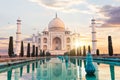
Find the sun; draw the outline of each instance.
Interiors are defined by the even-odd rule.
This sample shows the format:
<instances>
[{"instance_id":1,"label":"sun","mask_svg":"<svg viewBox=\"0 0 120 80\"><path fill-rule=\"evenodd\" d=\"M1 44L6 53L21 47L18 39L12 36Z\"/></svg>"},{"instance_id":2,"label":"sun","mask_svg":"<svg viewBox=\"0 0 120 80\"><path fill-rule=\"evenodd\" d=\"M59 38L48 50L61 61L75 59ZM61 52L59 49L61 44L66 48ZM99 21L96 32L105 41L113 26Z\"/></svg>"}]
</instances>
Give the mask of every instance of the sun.
<instances>
[{"instance_id":1,"label":"sun","mask_svg":"<svg viewBox=\"0 0 120 80\"><path fill-rule=\"evenodd\" d=\"M85 42L81 41L80 40L79 45L81 47L85 45Z\"/></svg>"},{"instance_id":2,"label":"sun","mask_svg":"<svg viewBox=\"0 0 120 80\"><path fill-rule=\"evenodd\" d=\"M75 43L76 48L77 47L81 46L80 45L80 44L77 40Z\"/></svg>"},{"instance_id":3,"label":"sun","mask_svg":"<svg viewBox=\"0 0 120 80\"><path fill-rule=\"evenodd\" d=\"M80 47L84 46L85 44L85 42L81 41L77 41L76 40L75 45L77 48Z\"/></svg>"}]
</instances>

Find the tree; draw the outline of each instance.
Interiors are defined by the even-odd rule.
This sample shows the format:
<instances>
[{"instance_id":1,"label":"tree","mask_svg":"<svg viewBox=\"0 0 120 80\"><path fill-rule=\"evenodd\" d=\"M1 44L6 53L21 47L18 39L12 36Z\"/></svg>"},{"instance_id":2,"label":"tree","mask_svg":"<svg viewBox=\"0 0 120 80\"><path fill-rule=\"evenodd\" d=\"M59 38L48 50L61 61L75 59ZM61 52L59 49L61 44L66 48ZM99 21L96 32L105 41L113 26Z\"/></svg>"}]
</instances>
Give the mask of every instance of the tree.
<instances>
[{"instance_id":1,"label":"tree","mask_svg":"<svg viewBox=\"0 0 120 80\"><path fill-rule=\"evenodd\" d=\"M38 57L38 47L36 47L36 57Z\"/></svg>"},{"instance_id":2,"label":"tree","mask_svg":"<svg viewBox=\"0 0 120 80\"><path fill-rule=\"evenodd\" d=\"M45 56L45 51L44 49L42 53L43 55L41 56Z\"/></svg>"},{"instance_id":3,"label":"tree","mask_svg":"<svg viewBox=\"0 0 120 80\"><path fill-rule=\"evenodd\" d=\"M91 53L90 44L88 47L88 52Z\"/></svg>"},{"instance_id":4,"label":"tree","mask_svg":"<svg viewBox=\"0 0 120 80\"><path fill-rule=\"evenodd\" d=\"M69 55L70 56L72 56L72 50L70 50Z\"/></svg>"},{"instance_id":5,"label":"tree","mask_svg":"<svg viewBox=\"0 0 120 80\"><path fill-rule=\"evenodd\" d=\"M14 55L13 46L13 37L11 35L9 38L9 42L8 53L9 57L12 57Z\"/></svg>"},{"instance_id":6,"label":"tree","mask_svg":"<svg viewBox=\"0 0 120 80\"><path fill-rule=\"evenodd\" d=\"M75 56L75 49L72 49L70 52L70 56Z\"/></svg>"},{"instance_id":7,"label":"tree","mask_svg":"<svg viewBox=\"0 0 120 80\"><path fill-rule=\"evenodd\" d=\"M27 50L27 57L30 57L30 43L28 43Z\"/></svg>"},{"instance_id":8,"label":"tree","mask_svg":"<svg viewBox=\"0 0 120 80\"><path fill-rule=\"evenodd\" d=\"M50 56L51 54L48 50L46 53L46 56Z\"/></svg>"},{"instance_id":9,"label":"tree","mask_svg":"<svg viewBox=\"0 0 120 80\"><path fill-rule=\"evenodd\" d=\"M40 56L44 55L43 54L41 48L40 51Z\"/></svg>"},{"instance_id":10,"label":"tree","mask_svg":"<svg viewBox=\"0 0 120 80\"><path fill-rule=\"evenodd\" d=\"M35 46L34 44L32 48L32 52L31 56L34 57L35 57Z\"/></svg>"},{"instance_id":11,"label":"tree","mask_svg":"<svg viewBox=\"0 0 120 80\"><path fill-rule=\"evenodd\" d=\"M84 45L83 48L83 56L86 56L86 49Z\"/></svg>"},{"instance_id":12,"label":"tree","mask_svg":"<svg viewBox=\"0 0 120 80\"><path fill-rule=\"evenodd\" d=\"M99 56L99 49L97 49L96 52L97 56Z\"/></svg>"},{"instance_id":13,"label":"tree","mask_svg":"<svg viewBox=\"0 0 120 80\"><path fill-rule=\"evenodd\" d=\"M81 51L81 47L78 47L77 50L77 55L80 56L81 56L82 52Z\"/></svg>"},{"instance_id":14,"label":"tree","mask_svg":"<svg viewBox=\"0 0 120 80\"><path fill-rule=\"evenodd\" d=\"M108 50L109 56L112 56L113 54L113 49L112 44L112 40L111 36L108 36Z\"/></svg>"},{"instance_id":15,"label":"tree","mask_svg":"<svg viewBox=\"0 0 120 80\"><path fill-rule=\"evenodd\" d=\"M80 57L82 55L81 46L80 48Z\"/></svg>"},{"instance_id":16,"label":"tree","mask_svg":"<svg viewBox=\"0 0 120 80\"><path fill-rule=\"evenodd\" d=\"M21 41L21 46L20 57L24 57L24 48L23 41Z\"/></svg>"},{"instance_id":17,"label":"tree","mask_svg":"<svg viewBox=\"0 0 120 80\"><path fill-rule=\"evenodd\" d=\"M77 56L80 56L80 47L78 47L77 50Z\"/></svg>"}]
</instances>

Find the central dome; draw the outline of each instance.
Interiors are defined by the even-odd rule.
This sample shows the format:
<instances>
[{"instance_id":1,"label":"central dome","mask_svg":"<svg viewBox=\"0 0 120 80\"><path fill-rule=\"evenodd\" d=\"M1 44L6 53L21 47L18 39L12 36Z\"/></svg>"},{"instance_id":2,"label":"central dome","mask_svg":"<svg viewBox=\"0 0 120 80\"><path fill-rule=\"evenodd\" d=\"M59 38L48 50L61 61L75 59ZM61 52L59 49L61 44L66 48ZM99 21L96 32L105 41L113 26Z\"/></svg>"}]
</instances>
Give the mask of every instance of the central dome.
<instances>
[{"instance_id":1,"label":"central dome","mask_svg":"<svg viewBox=\"0 0 120 80\"><path fill-rule=\"evenodd\" d=\"M55 18L53 18L53 20L49 22L48 29L51 31L56 31L54 30L61 31L65 30L65 26L63 22L60 18L57 17L57 14Z\"/></svg>"}]
</instances>

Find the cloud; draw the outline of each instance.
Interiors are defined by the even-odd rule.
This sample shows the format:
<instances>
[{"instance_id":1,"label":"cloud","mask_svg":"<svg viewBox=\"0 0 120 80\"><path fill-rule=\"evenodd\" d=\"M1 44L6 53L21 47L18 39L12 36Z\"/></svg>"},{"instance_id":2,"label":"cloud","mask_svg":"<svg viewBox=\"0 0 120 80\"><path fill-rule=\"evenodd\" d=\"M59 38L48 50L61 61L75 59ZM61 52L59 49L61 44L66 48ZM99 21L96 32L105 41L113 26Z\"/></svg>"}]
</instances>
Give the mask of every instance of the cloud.
<instances>
[{"instance_id":1,"label":"cloud","mask_svg":"<svg viewBox=\"0 0 120 80\"><path fill-rule=\"evenodd\" d=\"M7 54L8 50L6 49L0 49L0 55L9 55Z\"/></svg>"},{"instance_id":2,"label":"cloud","mask_svg":"<svg viewBox=\"0 0 120 80\"><path fill-rule=\"evenodd\" d=\"M78 5L79 4L83 1L85 0L29 0L36 3L37 3L42 6L49 8L60 9L62 9L70 7L74 5Z\"/></svg>"},{"instance_id":3,"label":"cloud","mask_svg":"<svg viewBox=\"0 0 120 80\"><path fill-rule=\"evenodd\" d=\"M0 32L1 34L5 34L12 30L12 31L16 29L16 25L6 25L1 27L0 28Z\"/></svg>"},{"instance_id":4,"label":"cloud","mask_svg":"<svg viewBox=\"0 0 120 80\"><path fill-rule=\"evenodd\" d=\"M8 25L1 27L1 30L11 30L16 28L16 25Z\"/></svg>"},{"instance_id":5,"label":"cloud","mask_svg":"<svg viewBox=\"0 0 120 80\"><path fill-rule=\"evenodd\" d=\"M86 2L88 1L84 0L28 0L35 3L36 3L41 6L42 6L46 8L52 9L58 11L59 10L63 12L69 13L72 12L76 12L86 14L92 14L98 10L96 5L93 5ZM87 8L86 10L81 10L80 7L86 7L84 8L88 7ZM75 6L80 6L78 7L73 7ZM83 5L80 5L81 4Z\"/></svg>"},{"instance_id":6,"label":"cloud","mask_svg":"<svg viewBox=\"0 0 120 80\"><path fill-rule=\"evenodd\" d=\"M1 44L0 48L3 47L9 46L8 45L8 38L0 38L0 46Z\"/></svg>"},{"instance_id":7,"label":"cloud","mask_svg":"<svg viewBox=\"0 0 120 80\"><path fill-rule=\"evenodd\" d=\"M0 40L8 40L8 38L2 37L0 37Z\"/></svg>"},{"instance_id":8,"label":"cloud","mask_svg":"<svg viewBox=\"0 0 120 80\"><path fill-rule=\"evenodd\" d=\"M7 53L8 45L8 38L2 37L0 37L0 55L3 54Z\"/></svg>"},{"instance_id":9,"label":"cloud","mask_svg":"<svg viewBox=\"0 0 120 80\"><path fill-rule=\"evenodd\" d=\"M1 46L0 47L4 47L4 46L8 45L9 38L8 40L8 38L0 37L0 44Z\"/></svg>"},{"instance_id":10,"label":"cloud","mask_svg":"<svg viewBox=\"0 0 120 80\"><path fill-rule=\"evenodd\" d=\"M119 2L120 0L114 0Z\"/></svg>"},{"instance_id":11,"label":"cloud","mask_svg":"<svg viewBox=\"0 0 120 80\"><path fill-rule=\"evenodd\" d=\"M32 38L26 38L22 41L32 41Z\"/></svg>"},{"instance_id":12,"label":"cloud","mask_svg":"<svg viewBox=\"0 0 120 80\"><path fill-rule=\"evenodd\" d=\"M108 18L104 19L104 23L100 26L103 27L120 27L120 6L114 7L115 6L105 5L107 6L103 6L100 10L101 14L105 16L106 17Z\"/></svg>"},{"instance_id":13,"label":"cloud","mask_svg":"<svg viewBox=\"0 0 120 80\"><path fill-rule=\"evenodd\" d=\"M87 2L87 0L28 0L31 2L37 3L38 5L43 7L57 11L60 11L66 13L76 13L85 14L93 16L94 15L95 16L99 16L103 18L105 17L99 13L100 5L98 5Z\"/></svg>"}]
</instances>

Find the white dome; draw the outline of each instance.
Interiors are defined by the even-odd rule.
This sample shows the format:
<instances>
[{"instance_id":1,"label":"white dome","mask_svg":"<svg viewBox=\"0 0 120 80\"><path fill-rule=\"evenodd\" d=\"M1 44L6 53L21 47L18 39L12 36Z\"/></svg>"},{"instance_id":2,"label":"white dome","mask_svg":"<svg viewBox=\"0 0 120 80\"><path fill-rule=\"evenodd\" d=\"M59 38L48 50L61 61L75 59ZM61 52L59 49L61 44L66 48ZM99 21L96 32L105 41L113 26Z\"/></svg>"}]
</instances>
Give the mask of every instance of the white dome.
<instances>
[{"instance_id":1,"label":"white dome","mask_svg":"<svg viewBox=\"0 0 120 80\"><path fill-rule=\"evenodd\" d=\"M57 30L61 30L59 31L64 30L65 30L65 26L63 22L60 18L56 17L51 21L49 23L48 28L50 31Z\"/></svg>"}]
</instances>

